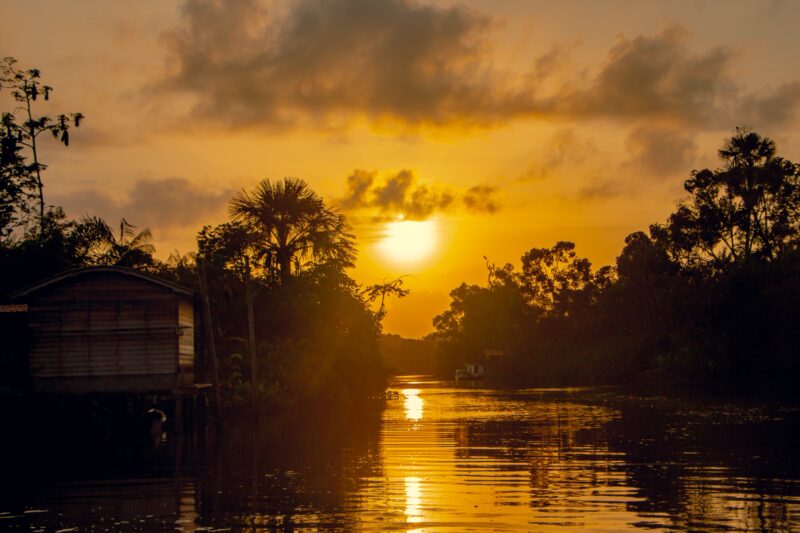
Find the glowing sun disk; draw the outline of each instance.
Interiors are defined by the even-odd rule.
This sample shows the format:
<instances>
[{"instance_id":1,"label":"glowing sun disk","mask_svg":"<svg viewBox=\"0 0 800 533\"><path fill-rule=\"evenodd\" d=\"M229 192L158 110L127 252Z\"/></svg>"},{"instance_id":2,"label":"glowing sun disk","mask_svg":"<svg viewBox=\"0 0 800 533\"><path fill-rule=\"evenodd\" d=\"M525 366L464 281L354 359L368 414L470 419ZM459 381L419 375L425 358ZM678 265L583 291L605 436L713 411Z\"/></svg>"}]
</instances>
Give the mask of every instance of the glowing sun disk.
<instances>
[{"instance_id":1,"label":"glowing sun disk","mask_svg":"<svg viewBox=\"0 0 800 533\"><path fill-rule=\"evenodd\" d=\"M383 237L377 244L378 250L386 257L396 262L409 263L419 262L431 256L436 248L438 237L438 227L436 221L431 220L423 221L397 221L387 223L384 230Z\"/></svg>"}]
</instances>

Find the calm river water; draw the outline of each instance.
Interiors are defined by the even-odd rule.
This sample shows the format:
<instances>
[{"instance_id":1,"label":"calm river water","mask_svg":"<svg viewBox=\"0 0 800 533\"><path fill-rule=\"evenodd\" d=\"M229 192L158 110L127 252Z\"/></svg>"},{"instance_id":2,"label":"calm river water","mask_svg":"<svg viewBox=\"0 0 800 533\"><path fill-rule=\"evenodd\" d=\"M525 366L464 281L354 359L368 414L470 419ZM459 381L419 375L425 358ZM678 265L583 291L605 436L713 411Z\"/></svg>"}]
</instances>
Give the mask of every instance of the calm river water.
<instances>
[{"instance_id":1,"label":"calm river water","mask_svg":"<svg viewBox=\"0 0 800 533\"><path fill-rule=\"evenodd\" d=\"M773 404L686 400L626 395L602 390L538 390L506 391L458 388L409 376L393 384L398 397L387 401L385 411L375 416L338 420L306 418L289 424L282 420L269 423L260 436L228 438L211 451L186 455L173 444L95 462L105 466L96 469L60 457L57 464L22 456L4 467L9 474L0 493L0 529L32 531L264 531L308 528L367 531L617 531L641 529L711 531L800 531L800 409Z\"/></svg>"}]
</instances>

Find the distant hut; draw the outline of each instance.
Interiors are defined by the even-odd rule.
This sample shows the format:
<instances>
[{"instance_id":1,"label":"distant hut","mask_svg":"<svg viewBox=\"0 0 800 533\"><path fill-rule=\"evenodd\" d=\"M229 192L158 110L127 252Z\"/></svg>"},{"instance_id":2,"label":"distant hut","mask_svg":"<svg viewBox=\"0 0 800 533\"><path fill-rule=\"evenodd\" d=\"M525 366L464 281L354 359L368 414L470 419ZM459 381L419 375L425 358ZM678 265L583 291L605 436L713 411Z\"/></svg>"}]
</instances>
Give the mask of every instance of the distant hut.
<instances>
[{"instance_id":1,"label":"distant hut","mask_svg":"<svg viewBox=\"0 0 800 533\"><path fill-rule=\"evenodd\" d=\"M482 354L473 361L467 362L463 368L460 368L455 371L455 381L474 381L492 377L494 367L505 358L506 354L505 349L493 348L483 349Z\"/></svg>"},{"instance_id":2,"label":"distant hut","mask_svg":"<svg viewBox=\"0 0 800 533\"><path fill-rule=\"evenodd\" d=\"M137 393L170 391L192 386L195 381L197 324L195 314L195 294L189 289L142 272L120 267L90 267L65 272L11 295L7 315L12 311L17 322L23 312L27 317L28 361L30 384L35 392L81 393L104 392Z\"/></svg>"}]
</instances>

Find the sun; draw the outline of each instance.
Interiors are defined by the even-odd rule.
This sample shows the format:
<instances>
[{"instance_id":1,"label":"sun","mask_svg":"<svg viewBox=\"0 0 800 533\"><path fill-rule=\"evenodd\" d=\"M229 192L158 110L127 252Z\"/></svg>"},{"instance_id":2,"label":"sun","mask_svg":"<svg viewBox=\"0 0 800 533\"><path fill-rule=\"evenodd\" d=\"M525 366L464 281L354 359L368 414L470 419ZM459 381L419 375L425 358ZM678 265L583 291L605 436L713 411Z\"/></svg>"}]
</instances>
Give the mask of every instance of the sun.
<instances>
[{"instance_id":1,"label":"sun","mask_svg":"<svg viewBox=\"0 0 800 533\"><path fill-rule=\"evenodd\" d=\"M383 231L383 238L377 243L377 248L382 255L392 261L405 264L417 263L429 258L435 252L438 241L438 225L435 220L415 221L402 220L387 223Z\"/></svg>"}]
</instances>

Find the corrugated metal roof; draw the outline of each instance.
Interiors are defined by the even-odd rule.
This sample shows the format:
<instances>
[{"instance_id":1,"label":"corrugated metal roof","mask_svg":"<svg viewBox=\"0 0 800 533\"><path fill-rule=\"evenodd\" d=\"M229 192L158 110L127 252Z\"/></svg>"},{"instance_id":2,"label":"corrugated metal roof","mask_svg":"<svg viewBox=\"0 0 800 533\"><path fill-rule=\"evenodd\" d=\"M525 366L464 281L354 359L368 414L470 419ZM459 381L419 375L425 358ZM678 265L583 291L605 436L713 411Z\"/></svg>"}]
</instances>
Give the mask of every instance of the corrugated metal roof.
<instances>
[{"instance_id":1,"label":"corrugated metal roof","mask_svg":"<svg viewBox=\"0 0 800 533\"><path fill-rule=\"evenodd\" d=\"M97 267L87 267L74 269L64 272L9 295L9 299L16 299L33 293L43 288L70 278L86 275L90 275L100 273L111 273L124 275L139 278L157 285L162 286L177 293L192 296L196 294L190 289L147 273L124 267L102 266Z\"/></svg>"}]
</instances>

